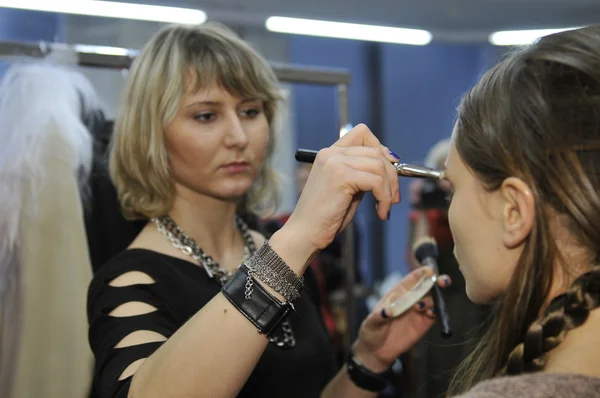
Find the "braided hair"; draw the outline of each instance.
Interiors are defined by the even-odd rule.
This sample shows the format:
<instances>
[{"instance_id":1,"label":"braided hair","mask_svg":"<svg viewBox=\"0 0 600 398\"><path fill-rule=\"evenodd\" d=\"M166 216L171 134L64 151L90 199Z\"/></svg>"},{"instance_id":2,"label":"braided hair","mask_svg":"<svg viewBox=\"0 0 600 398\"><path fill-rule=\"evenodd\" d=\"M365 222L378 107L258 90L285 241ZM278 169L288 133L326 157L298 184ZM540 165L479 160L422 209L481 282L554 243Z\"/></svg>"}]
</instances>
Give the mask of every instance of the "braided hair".
<instances>
[{"instance_id":1,"label":"braided hair","mask_svg":"<svg viewBox=\"0 0 600 398\"><path fill-rule=\"evenodd\" d=\"M590 311L600 306L600 266L576 279L567 292L554 298L541 318L535 321L529 328L523 341L515 347L509 356L504 373L512 375L543 370L546 363L548 352L559 345L565 338L568 331L583 324L588 318Z\"/></svg>"},{"instance_id":2,"label":"braided hair","mask_svg":"<svg viewBox=\"0 0 600 398\"><path fill-rule=\"evenodd\" d=\"M500 301L495 305L493 317L489 327L472 352L460 366L450 386L449 394L464 392L479 381L506 374L510 375L538 371L544 368L548 352L563 342L568 331L586 322L589 312L600 304L600 190L600 93L600 25L562 32L545 37L531 45L513 52L483 76L476 86L466 94L459 107L454 142L461 159L490 192L499 189L505 179L515 176L525 182L531 190L535 199L535 214L531 231L527 238L512 277ZM562 257L561 244L551 222L556 219L589 258L588 264L570 264ZM562 287L568 291L547 304L559 276L575 276L584 272L569 286Z\"/></svg>"}]
</instances>

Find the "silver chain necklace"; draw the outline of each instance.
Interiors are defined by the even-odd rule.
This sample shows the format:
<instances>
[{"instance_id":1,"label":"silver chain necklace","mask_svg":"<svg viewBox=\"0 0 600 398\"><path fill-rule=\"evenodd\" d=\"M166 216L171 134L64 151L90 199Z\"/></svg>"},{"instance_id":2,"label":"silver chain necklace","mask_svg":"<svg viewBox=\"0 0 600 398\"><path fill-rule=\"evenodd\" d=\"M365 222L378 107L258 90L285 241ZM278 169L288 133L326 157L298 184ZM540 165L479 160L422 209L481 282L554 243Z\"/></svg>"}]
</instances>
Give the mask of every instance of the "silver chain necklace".
<instances>
[{"instance_id":1,"label":"silver chain necklace","mask_svg":"<svg viewBox=\"0 0 600 398\"><path fill-rule=\"evenodd\" d=\"M175 248L180 250L185 254L191 257L202 266L210 278L218 281L222 286L235 274L222 268L211 256L207 254L197 245L196 241L184 233L183 231L169 215L164 216L151 218L151 220L156 226L159 232L165 236ZM295 346L296 340L290 322L286 319L281 324L281 336L274 336L270 337L270 342L281 348L291 348ZM236 217L236 224L245 242L243 262L247 261L256 250L254 241L249 231L248 225L243 221L241 217Z\"/></svg>"}]
</instances>

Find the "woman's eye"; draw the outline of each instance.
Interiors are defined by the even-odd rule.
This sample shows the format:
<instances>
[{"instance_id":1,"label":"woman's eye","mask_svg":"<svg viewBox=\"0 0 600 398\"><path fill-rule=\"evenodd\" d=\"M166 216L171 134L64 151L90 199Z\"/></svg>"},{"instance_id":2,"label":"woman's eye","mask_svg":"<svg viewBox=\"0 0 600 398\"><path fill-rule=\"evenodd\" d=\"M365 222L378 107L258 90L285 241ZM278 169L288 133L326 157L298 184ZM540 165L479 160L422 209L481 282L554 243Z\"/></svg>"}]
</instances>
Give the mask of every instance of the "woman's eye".
<instances>
[{"instance_id":1,"label":"woman's eye","mask_svg":"<svg viewBox=\"0 0 600 398\"><path fill-rule=\"evenodd\" d=\"M207 112L203 113L201 113L194 115L194 119L201 122L207 122L212 120L217 116L213 113Z\"/></svg>"},{"instance_id":2,"label":"woman's eye","mask_svg":"<svg viewBox=\"0 0 600 398\"><path fill-rule=\"evenodd\" d=\"M253 118L257 116L261 113L261 111L260 109L252 108L251 109L247 109L242 111L242 113L246 116L250 118Z\"/></svg>"}]
</instances>

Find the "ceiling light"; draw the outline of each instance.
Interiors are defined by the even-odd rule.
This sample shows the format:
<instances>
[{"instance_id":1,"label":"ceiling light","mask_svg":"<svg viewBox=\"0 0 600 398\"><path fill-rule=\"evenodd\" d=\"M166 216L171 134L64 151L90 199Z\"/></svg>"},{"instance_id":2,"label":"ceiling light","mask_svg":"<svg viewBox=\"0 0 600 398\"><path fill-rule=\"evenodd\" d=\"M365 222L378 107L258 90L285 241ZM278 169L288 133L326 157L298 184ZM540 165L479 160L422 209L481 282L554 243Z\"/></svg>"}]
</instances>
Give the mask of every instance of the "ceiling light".
<instances>
[{"instance_id":1,"label":"ceiling light","mask_svg":"<svg viewBox=\"0 0 600 398\"><path fill-rule=\"evenodd\" d=\"M526 45L532 43L541 37L560 32L578 28L562 28L560 29L551 29L529 30L500 31L493 33L489 36L489 42L494 45L500 46L513 45Z\"/></svg>"},{"instance_id":2,"label":"ceiling light","mask_svg":"<svg viewBox=\"0 0 600 398\"><path fill-rule=\"evenodd\" d=\"M121 56L135 56L139 53L136 51L123 48L104 46L93 45L77 44L73 44L73 49L78 52L90 53L106 55Z\"/></svg>"},{"instance_id":3,"label":"ceiling light","mask_svg":"<svg viewBox=\"0 0 600 398\"><path fill-rule=\"evenodd\" d=\"M116 2L104 1L80 0L76 1L70 0L0 0L0 7L27 10L70 14L127 19L186 24L202 24L206 19L206 14L200 10L150 5Z\"/></svg>"},{"instance_id":4,"label":"ceiling light","mask_svg":"<svg viewBox=\"0 0 600 398\"><path fill-rule=\"evenodd\" d=\"M337 22L303 19L272 16L267 19L265 24L267 29L274 32L295 34L357 40L383 42L414 45L427 45L431 40L432 36L430 32L423 30L401 28Z\"/></svg>"}]
</instances>

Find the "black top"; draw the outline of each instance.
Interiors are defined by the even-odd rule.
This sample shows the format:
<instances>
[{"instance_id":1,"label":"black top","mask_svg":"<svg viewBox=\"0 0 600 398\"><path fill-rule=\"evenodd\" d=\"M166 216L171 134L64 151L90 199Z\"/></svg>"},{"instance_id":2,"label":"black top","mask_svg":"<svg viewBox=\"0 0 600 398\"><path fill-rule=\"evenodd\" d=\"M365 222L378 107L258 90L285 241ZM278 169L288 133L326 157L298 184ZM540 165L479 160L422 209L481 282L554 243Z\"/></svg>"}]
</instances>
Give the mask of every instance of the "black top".
<instances>
[{"instance_id":1,"label":"black top","mask_svg":"<svg viewBox=\"0 0 600 398\"><path fill-rule=\"evenodd\" d=\"M150 330L169 337L219 292L221 287L217 281L210 279L203 269L191 262L144 249L131 249L123 252L98 269L91 283L88 294L88 316L90 324L89 339L95 358L94 382L92 398L126 397L132 377L118 382L121 374L133 361L150 356L163 342L150 343L118 349L113 347L125 337L136 330ZM296 347L283 349L270 343L238 397L300 397L305 398L318 397L327 382L333 378L336 368L329 338L320 314L316 281L309 268L305 275L305 288L301 297L295 303L297 313L292 312L289 319L296 339ZM115 317L107 315L116 307L129 301L141 301L156 307L158 311L131 317ZM129 271L140 271L150 276L156 282L152 284L141 284L124 287L109 286L110 281Z\"/></svg>"}]
</instances>

